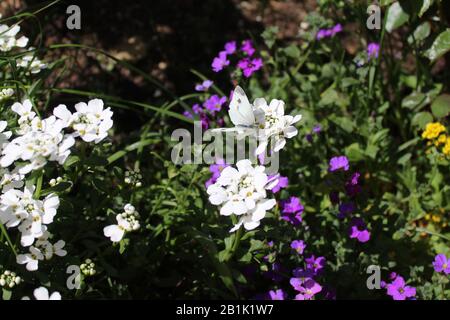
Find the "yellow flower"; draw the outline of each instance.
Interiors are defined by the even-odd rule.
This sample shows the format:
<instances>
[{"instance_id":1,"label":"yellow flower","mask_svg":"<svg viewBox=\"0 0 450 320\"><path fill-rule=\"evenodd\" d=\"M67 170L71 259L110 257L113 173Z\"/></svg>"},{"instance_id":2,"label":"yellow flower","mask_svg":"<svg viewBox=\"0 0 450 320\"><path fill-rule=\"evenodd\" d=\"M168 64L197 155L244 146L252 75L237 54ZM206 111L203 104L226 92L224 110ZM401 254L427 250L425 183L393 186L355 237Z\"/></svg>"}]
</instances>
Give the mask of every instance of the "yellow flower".
<instances>
[{"instance_id":1,"label":"yellow flower","mask_svg":"<svg viewBox=\"0 0 450 320\"><path fill-rule=\"evenodd\" d=\"M441 220L440 216L437 215L433 215L432 218L433 222L439 223Z\"/></svg>"},{"instance_id":2,"label":"yellow flower","mask_svg":"<svg viewBox=\"0 0 450 320\"><path fill-rule=\"evenodd\" d=\"M436 123L428 123L425 130L422 134L422 138L430 140L437 138L441 133L446 131L445 127L440 123L438 122L434 122Z\"/></svg>"},{"instance_id":3,"label":"yellow flower","mask_svg":"<svg viewBox=\"0 0 450 320\"><path fill-rule=\"evenodd\" d=\"M434 143L436 147L437 146L438 146L442 144L445 144L447 140L447 136L445 134L441 134L435 141Z\"/></svg>"},{"instance_id":4,"label":"yellow flower","mask_svg":"<svg viewBox=\"0 0 450 320\"><path fill-rule=\"evenodd\" d=\"M448 137L446 141L445 145L442 150L442 152L445 154L443 155L449 156L450 154L450 138Z\"/></svg>"}]
</instances>

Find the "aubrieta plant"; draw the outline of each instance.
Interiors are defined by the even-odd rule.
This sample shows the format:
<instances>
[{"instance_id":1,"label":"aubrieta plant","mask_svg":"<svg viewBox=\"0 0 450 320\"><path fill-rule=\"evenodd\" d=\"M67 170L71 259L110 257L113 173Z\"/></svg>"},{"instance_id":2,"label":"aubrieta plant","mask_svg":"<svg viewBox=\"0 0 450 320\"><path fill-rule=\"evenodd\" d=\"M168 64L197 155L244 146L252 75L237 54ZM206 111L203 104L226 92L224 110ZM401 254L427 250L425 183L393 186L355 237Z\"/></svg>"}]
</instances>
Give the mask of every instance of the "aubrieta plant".
<instances>
[{"instance_id":1,"label":"aubrieta plant","mask_svg":"<svg viewBox=\"0 0 450 320\"><path fill-rule=\"evenodd\" d=\"M450 143L448 116L450 112L450 10L446 1L380 1L380 29L367 29L367 1L342 1L320 0L298 27L298 36L283 41L276 26L241 38L224 38L207 62L204 71L190 70L197 80L192 82L192 92L178 97L157 80L132 65L99 50L88 56L103 65L110 60L110 75L123 70L139 75L147 89L161 91L152 104L122 99L110 93L70 89L61 83L73 59L65 49L83 54L94 49L76 44L54 44L45 48L35 35L21 33L32 21L33 12L0 19L0 283L2 299L247 299L288 300L369 299L417 300L450 298L450 189L449 185ZM258 141L243 159L230 159L217 153L209 164L172 163L175 142L170 140L171 133L181 127L195 134L194 124L215 134L229 134L235 142L254 136ZM207 152L208 144L200 138L186 153ZM280 160L278 172L270 171L266 159L276 154Z\"/></svg>"}]
</instances>

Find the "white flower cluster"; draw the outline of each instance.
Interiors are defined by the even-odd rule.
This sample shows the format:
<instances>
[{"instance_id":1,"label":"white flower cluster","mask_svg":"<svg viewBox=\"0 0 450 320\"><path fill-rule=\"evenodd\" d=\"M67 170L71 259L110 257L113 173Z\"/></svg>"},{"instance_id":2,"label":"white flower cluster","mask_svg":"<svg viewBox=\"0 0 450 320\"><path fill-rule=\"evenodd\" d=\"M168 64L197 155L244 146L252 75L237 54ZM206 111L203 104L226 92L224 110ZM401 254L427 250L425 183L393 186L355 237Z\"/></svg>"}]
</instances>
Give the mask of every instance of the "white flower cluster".
<instances>
[{"instance_id":1,"label":"white flower cluster","mask_svg":"<svg viewBox=\"0 0 450 320\"><path fill-rule=\"evenodd\" d=\"M56 291L54 292L50 295L48 289L44 287L39 287L33 291L33 294L36 300L61 300L61 296L59 292ZM26 296L21 299L23 300L30 300L30 298Z\"/></svg>"},{"instance_id":2,"label":"white flower cluster","mask_svg":"<svg viewBox=\"0 0 450 320\"><path fill-rule=\"evenodd\" d=\"M247 230L253 230L259 226L267 211L273 208L276 204L275 199L267 199L266 190L272 189L278 182L278 174L269 179L263 166L253 166L250 160L245 159L237 162L236 169L230 166L224 169L215 183L209 186L207 190L210 202L214 205L220 206L220 214L226 216L235 215L240 219L229 232L234 232L242 226ZM252 105L242 89L238 86L234 91L232 99L230 103L229 116L235 128L217 129L221 131L238 131L238 138L250 134L255 134L260 142L255 151L256 156L265 153L270 140L274 140L272 152L279 152L286 144L286 139L296 136L299 131L292 125L301 120L301 115L294 116L284 115L284 101L273 99L268 106L265 98L257 98Z\"/></svg>"},{"instance_id":3,"label":"white flower cluster","mask_svg":"<svg viewBox=\"0 0 450 320\"><path fill-rule=\"evenodd\" d=\"M0 164L4 169L20 159L26 163L17 167L18 174L26 174L33 170L39 169L45 166L48 161L55 161L62 165L70 154L70 149L75 143L75 137L80 137L85 141L98 143L107 136L107 132L113 125L112 117L113 113L109 108L103 109L103 100L95 99L87 103L79 103L74 107L78 110L72 115L65 105L60 105L54 109L52 116L41 120L32 109L31 100L26 100L22 103L16 103L10 108L19 115L18 123L20 128L17 132L18 136L14 138L11 142L7 142L11 136L11 132L3 132L6 126L6 122L0 122L0 148L2 154ZM66 133L63 129L73 129L72 133Z\"/></svg>"},{"instance_id":4,"label":"white flower cluster","mask_svg":"<svg viewBox=\"0 0 450 320\"><path fill-rule=\"evenodd\" d=\"M33 185L27 184L23 189L25 177L29 172L42 168L51 160L63 165L71 151L70 149L75 143L75 138L79 137L85 141L98 143L107 136L107 131L112 125L112 111L108 108L103 111L103 101L95 99L86 104L82 103L77 104L77 111L73 114L69 112L66 106L61 105L54 109L54 114L44 119L40 119L34 111L30 100L13 104L11 109L19 115L18 123L19 127L11 141L12 131L6 131L7 122L0 120L0 172L2 176L0 182L0 222L5 224L7 228L17 228L20 233L21 246L28 247L29 252L17 255L16 259L18 264L25 264L27 270L34 271L38 269L38 262L42 260L48 260L55 256L64 256L68 253L64 249L65 242L60 240L53 244L48 240L50 236L47 230L47 226L52 223L59 206L59 197L55 194L49 194L43 200L34 198L35 189ZM50 185L55 185L63 180L60 178L50 180ZM60 116L63 109L64 117ZM67 113L71 115L66 117Z\"/></svg>"},{"instance_id":5,"label":"white flower cluster","mask_svg":"<svg viewBox=\"0 0 450 320\"><path fill-rule=\"evenodd\" d=\"M59 206L59 197L53 193L49 195L43 200L33 199L34 186L26 186L23 191L11 189L0 196L0 221L9 228L16 226L21 233L21 245L27 247L33 244L35 239L42 237L47 228L46 225L51 224Z\"/></svg>"},{"instance_id":6,"label":"white flower cluster","mask_svg":"<svg viewBox=\"0 0 450 320\"><path fill-rule=\"evenodd\" d=\"M16 25L10 26L2 24L0 26L0 51L7 52L12 50L15 48L25 48L27 45L29 40L27 37L23 36L18 39L16 37L20 30L20 26ZM17 67L27 69L30 73L35 74L39 73L43 69L47 68L47 64L38 59L34 54L30 53L26 53L17 60ZM34 49L33 47L28 47L31 53ZM0 93L0 101L2 99ZM1 19L1 13L0 16Z\"/></svg>"},{"instance_id":7,"label":"white flower cluster","mask_svg":"<svg viewBox=\"0 0 450 320\"><path fill-rule=\"evenodd\" d=\"M254 110L255 118L258 128L258 136L260 143L255 152L257 156L264 153L270 140L273 139L274 143L272 150L273 152L277 152L284 148L286 142L286 138L292 138L298 134L298 130L292 125L301 120L302 116L300 115L293 116L289 115L284 115L284 103L282 100L272 99L269 106L264 98L257 98L254 102Z\"/></svg>"},{"instance_id":8,"label":"white flower cluster","mask_svg":"<svg viewBox=\"0 0 450 320\"><path fill-rule=\"evenodd\" d=\"M11 50L16 47L23 48L28 44L28 38L24 36L17 39L16 37L20 30L20 26L16 25L10 26L2 24L0 26L0 51L7 52ZM2 16L0 13L0 19Z\"/></svg>"},{"instance_id":9,"label":"white flower cluster","mask_svg":"<svg viewBox=\"0 0 450 320\"><path fill-rule=\"evenodd\" d=\"M18 122L20 126L19 135L4 147L0 161L1 167L8 167L19 159L28 163L19 166L18 173L26 174L33 170L39 169L45 166L48 161L56 161L62 165L70 154L70 148L75 144L75 140L71 134L66 134L62 131L65 127L63 121L57 119L54 115L42 120L32 110L32 105L29 100L25 100L23 104L17 103L13 104L12 110L20 116Z\"/></svg>"},{"instance_id":10,"label":"white flower cluster","mask_svg":"<svg viewBox=\"0 0 450 320\"><path fill-rule=\"evenodd\" d=\"M105 237L109 237L112 242L120 242L126 232L137 231L140 227L139 220L139 214L131 204L126 204L124 207L124 212L120 214L116 215L117 224L109 225L103 229Z\"/></svg>"},{"instance_id":11,"label":"white flower cluster","mask_svg":"<svg viewBox=\"0 0 450 320\"><path fill-rule=\"evenodd\" d=\"M69 127L74 130L73 137L79 137L86 142L93 142L97 144L107 136L107 132L113 125L112 117L113 113L110 108L104 109L104 104L102 100L98 99L93 99L88 102L88 104L82 102L75 105L76 112L72 114L65 105L60 105L54 109L54 115L64 123L65 127Z\"/></svg>"},{"instance_id":12,"label":"white flower cluster","mask_svg":"<svg viewBox=\"0 0 450 320\"><path fill-rule=\"evenodd\" d=\"M17 276L15 272L12 272L8 270L5 270L0 276L0 286L10 288L8 289L12 289L15 286L21 283L22 281L21 277Z\"/></svg>"},{"instance_id":13,"label":"white flower cluster","mask_svg":"<svg viewBox=\"0 0 450 320\"><path fill-rule=\"evenodd\" d=\"M272 209L277 202L273 199L266 199L267 196L266 189L271 189L277 183L276 179L269 181L268 177L264 172L266 167L262 166L253 167L250 161L246 159L238 161L236 165L237 169L230 167L225 168L216 182L208 187L207 192L209 195L209 201L214 205L221 206L220 214L226 216L235 215L239 217L239 221L229 232L233 232L243 225L246 230L250 230L254 229L260 225L260 221L265 217L266 211Z\"/></svg>"},{"instance_id":14,"label":"white flower cluster","mask_svg":"<svg viewBox=\"0 0 450 320\"><path fill-rule=\"evenodd\" d=\"M52 259L54 255L62 257L66 255L67 251L63 249L65 245L65 241L60 240L53 244L48 240L52 235L46 231L41 237L37 239L36 243L32 246L29 247L29 253L17 255L16 259L18 264L25 264L28 271L34 271L38 269L38 265L39 261L48 260Z\"/></svg>"}]
</instances>

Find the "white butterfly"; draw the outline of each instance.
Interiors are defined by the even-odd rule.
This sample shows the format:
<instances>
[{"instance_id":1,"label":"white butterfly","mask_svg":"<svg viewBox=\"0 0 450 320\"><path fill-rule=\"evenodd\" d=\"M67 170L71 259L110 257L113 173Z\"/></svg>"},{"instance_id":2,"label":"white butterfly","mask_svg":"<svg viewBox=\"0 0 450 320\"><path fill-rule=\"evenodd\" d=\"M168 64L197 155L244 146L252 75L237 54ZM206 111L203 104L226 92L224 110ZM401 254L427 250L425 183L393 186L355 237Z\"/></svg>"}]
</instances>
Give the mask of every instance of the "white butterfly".
<instances>
[{"instance_id":1,"label":"white butterfly","mask_svg":"<svg viewBox=\"0 0 450 320\"><path fill-rule=\"evenodd\" d=\"M284 115L284 102L281 100L273 99L268 105L264 98L256 98L253 104L250 103L244 91L241 87L237 86L234 91L232 99L229 106L229 114L231 122L236 126L232 128L226 128L214 129L214 131L229 132L237 132L237 138L240 139L251 134L255 135L259 141L259 145L255 151L255 155L260 155L265 151L271 138L274 140L271 152L279 152L286 145L286 138L291 138L298 134L297 129L292 125L301 120L301 115L294 116Z\"/></svg>"},{"instance_id":2,"label":"white butterfly","mask_svg":"<svg viewBox=\"0 0 450 320\"><path fill-rule=\"evenodd\" d=\"M215 129L212 131L233 132L238 132L238 138L242 138L249 134L256 132L256 123L253 105L249 101L243 89L239 86L237 86L233 93L232 99L229 105L229 115L231 122L236 126L232 128L223 128Z\"/></svg>"}]
</instances>

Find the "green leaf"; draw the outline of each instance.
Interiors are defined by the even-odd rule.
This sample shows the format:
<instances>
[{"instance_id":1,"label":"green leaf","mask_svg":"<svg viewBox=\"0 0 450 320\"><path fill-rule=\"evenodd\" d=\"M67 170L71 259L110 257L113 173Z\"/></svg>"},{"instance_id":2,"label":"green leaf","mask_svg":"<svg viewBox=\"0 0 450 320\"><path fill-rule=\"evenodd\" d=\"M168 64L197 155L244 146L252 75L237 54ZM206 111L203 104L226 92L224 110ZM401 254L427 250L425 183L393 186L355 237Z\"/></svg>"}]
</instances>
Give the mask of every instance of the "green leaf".
<instances>
[{"instance_id":1,"label":"green leaf","mask_svg":"<svg viewBox=\"0 0 450 320\"><path fill-rule=\"evenodd\" d=\"M421 42L427 38L430 35L431 31L431 26L429 22L428 21L419 25L410 37L408 37L408 43L412 44L413 42L414 44L414 40L417 42Z\"/></svg>"},{"instance_id":2,"label":"green leaf","mask_svg":"<svg viewBox=\"0 0 450 320\"><path fill-rule=\"evenodd\" d=\"M423 3L418 15L420 16L418 17L422 17L428 10L432 4L433 4L434 0L423 0Z\"/></svg>"},{"instance_id":3,"label":"green leaf","mask_svg":"<svg viewBox=\"0 0 450 320\"><path fill-rule=\"evenodd\" d=\"M2 300L10 300L12 295L12 291L8 290L3 288L2 291Z\"/></svg>"},{"instance_id":4,"label":"green leaf","mask_svg":"<svg viewBox=\"0 0 450 320\"><path fill-rule=\"evenodd\" d=\"M365 159L365 154L363 150L360 147L358 143L354 143L350 145L345 149L345 154L348 158L350 161L355 162Z\"/></svg>"},{"instance_id":5,"label":"green leaf","mask_svg":"<svg viewBox=\"0 0 450 320\"><path fill-rule=\"evenodd\" d=\"M265 43L269 49L273 46L276 40L276 36L278 32L278 27L270 27L266 29L265 30L261 35L262 38L264 39Z\"/></svg>"},{"instance_id":6,"label":"green leaf","mask_svg":"<svg viewBox=\"0 0 450 320\"><path fill-rule=\"evenodd\" d=\"M349 133L353 132L355 125L349 118L345 117L330 117L330 120L333 122L345 131Z\"/></svg>"},{"instance_id":7,"label":"green leaf","mask_svg":"<svg viewBox=\"0 0 450 320\"><path fill-rule=\"evenodd\" d=\"M439 35L437 37L430 48L425 52L425 56L429 58L433 62L446 53L450 50L450 29L447 29L447 30L443 32Z\"/></svg>"},{"instance_id":8,"label":"green leaf","mask_svg":"<svg viewBox=\"0 0 450 320\"><path fill-rule=\"evenodd\" d=\"M403 99L402 104L402 108L413 109L419 109L425 105L427 96L425 94L417 92L413 92L413 93Z\"/></svg>"},{"instance_id":9,"label":"green leaf","mask_svg":"<svg viewBox=\"0 0 450 320\"><path fill-rule=\"evenodd\" d=\"M300 51L296 45L291 45L284 49L285 54L289 57L292 58L298 58L300 55Z\"/></svg>"},{"instance_id":10,"label":"green leaf","mask_svg":"<svg viewBox=\"0 0 450 320\"><path fill-rule=\"evenodd\" d=\"M394 2L389 8L387 14L385 26L386 31L390 33L397 28L401 26L406 23L409 19L409 15L404 11L399 2Z\"/></svg>"},{"instance_id":11,"label":"green leaf","mask_svg":"<svg viewBox=\"0 0 450 320\"><path fill-rule=\"evenodd\" d=\"M442 118L446 116L450 113L450 94L443 94L439 96L432 102L431 108L433 115L437 118Z\"/></svg>"},{"instance_id":12,"label":"green leaf","mask_svg":"<svg viewBox=\"0 0 450 320\"><path fill-rule=\"evenodd\" d=\"M412 119L412 125L421 128L419 129L424 129L428 123L432 122L433 120L433 116L428 112L420 112L416 114L415 114L413 118Z\"/></svg>"}]
</instances>

